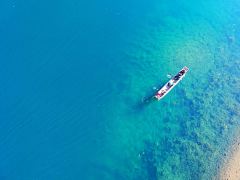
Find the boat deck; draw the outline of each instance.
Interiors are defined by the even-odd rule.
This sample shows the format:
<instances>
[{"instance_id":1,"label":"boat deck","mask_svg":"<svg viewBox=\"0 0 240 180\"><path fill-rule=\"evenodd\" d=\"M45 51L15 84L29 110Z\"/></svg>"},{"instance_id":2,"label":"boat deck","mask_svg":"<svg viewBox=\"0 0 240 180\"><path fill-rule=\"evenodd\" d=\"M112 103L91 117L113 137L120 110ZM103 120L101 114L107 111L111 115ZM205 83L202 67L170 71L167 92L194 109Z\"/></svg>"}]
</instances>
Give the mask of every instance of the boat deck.
<instances>
[{"instance_id":1,"label":"boat deck","mask_svg":"<svg viewBox=\"0 0 240 180\"><path fill-rule=\"evenodd\" d=\"M165 96L168 92L170 92L171 89L180 82L181 79L182 81L183 76L184 78L186 73L189 69L186 66L178 73L169 81L168 82L168 83L163 86L154 97L158 99L159 100Z\"/></svg>"}]
</instances>

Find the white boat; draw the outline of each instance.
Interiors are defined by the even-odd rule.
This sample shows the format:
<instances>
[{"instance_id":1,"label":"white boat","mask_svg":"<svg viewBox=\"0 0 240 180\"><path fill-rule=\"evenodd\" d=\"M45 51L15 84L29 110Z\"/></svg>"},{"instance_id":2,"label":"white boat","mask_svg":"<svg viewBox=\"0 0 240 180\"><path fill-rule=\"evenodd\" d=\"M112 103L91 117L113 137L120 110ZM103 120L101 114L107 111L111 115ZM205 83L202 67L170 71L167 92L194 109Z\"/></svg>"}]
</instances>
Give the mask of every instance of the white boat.
<instances>
[{"instance_id":1,"label":"white boat","mask_svg":"<svg viewBox=\"0 0 240 180\"><path fill-rule=\"evenodd\" d=\"M186 66L178 73L166 84L160 89L154 97L155 98L159 100L161 99L173 89L173 87L177 85L183 77L185 77L186 72L189 70Z\"/></svg>"}]
</instances>

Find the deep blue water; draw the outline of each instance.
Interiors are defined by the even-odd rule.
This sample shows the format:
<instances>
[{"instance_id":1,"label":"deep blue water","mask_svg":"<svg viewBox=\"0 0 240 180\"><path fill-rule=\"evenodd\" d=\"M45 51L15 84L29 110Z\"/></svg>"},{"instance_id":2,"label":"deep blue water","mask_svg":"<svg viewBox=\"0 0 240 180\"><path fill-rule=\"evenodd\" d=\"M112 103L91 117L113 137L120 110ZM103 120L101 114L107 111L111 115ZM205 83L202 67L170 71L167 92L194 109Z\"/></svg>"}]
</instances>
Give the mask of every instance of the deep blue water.
<instances>
[{"instance_id":1,"label":"deep blue water","mask_svg":"<svg viewBox=\"0 0 240 180\"><path fill-rule=\"evenodd\" d=\"M239 104L238 89L240 81L237 75L240 69L239 38L240 13L238 2L234 0L217 3L210 1L196 3L188 0L180 1L139 1L133 0L125 2L119 1L77 1L11 1L1 2L0 11L0 52L1 56L0 67L0 139L0 179L192 179L204 179L215 176L224 151L228 149L228 144L239 124ZM184 65L191 69L181 83L160 102L149 100L159 87L168 81L166 73L176 74Z\"/></svg>"}]
</instances>

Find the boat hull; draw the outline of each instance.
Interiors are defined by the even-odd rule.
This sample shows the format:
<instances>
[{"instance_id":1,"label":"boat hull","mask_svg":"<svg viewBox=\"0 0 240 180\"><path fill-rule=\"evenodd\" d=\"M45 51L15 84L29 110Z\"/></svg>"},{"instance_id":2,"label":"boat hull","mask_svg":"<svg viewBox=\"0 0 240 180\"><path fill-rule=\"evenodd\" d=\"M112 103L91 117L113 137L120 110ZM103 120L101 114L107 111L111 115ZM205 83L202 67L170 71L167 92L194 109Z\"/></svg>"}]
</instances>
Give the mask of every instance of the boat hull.
<instances>
[{"instance_id":1,"label":"boat hull","mask_svg":"<svg viewBox=\"0 0 240 180\"><path fill-rule=\"evenodd\" d=\"M184 76L185 78L185 75L189 69L188 67L187 69L186 65L182 70L177 73L173 78L160 89L154 97L155 98L158 100L162 99L165 95L166 95L181 81Z\"/></svg>"}]
</instances>

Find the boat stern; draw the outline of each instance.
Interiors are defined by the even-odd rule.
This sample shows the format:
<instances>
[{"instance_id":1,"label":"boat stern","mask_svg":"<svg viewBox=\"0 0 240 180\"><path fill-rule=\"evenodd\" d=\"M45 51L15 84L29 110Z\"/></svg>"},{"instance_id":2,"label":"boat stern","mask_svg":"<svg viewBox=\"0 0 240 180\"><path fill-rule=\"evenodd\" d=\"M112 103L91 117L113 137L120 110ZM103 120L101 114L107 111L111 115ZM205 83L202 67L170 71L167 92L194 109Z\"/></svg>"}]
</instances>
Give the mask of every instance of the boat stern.
<instances>
[{"instance_id":1,"label":"boat stern","mask_svg":"<svg viewBox=\"0 0 240 180\"><path fill-rule=\"evenodd\" d=\"M162 98L158 95L154 96L154 98L157 98L155 99L160 100Z\"/></svg>"}]
</instances>

